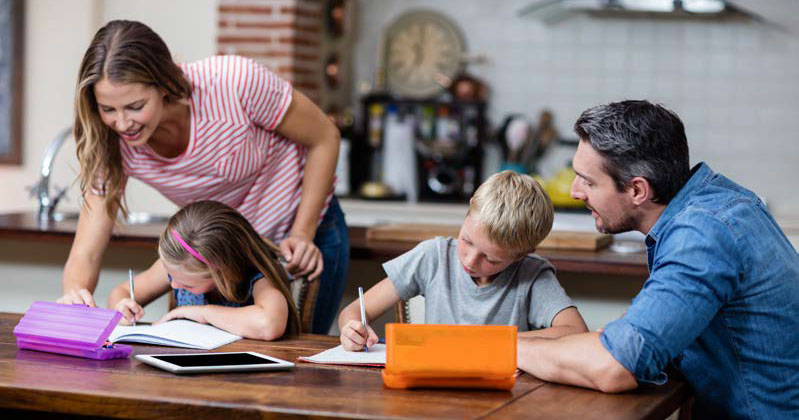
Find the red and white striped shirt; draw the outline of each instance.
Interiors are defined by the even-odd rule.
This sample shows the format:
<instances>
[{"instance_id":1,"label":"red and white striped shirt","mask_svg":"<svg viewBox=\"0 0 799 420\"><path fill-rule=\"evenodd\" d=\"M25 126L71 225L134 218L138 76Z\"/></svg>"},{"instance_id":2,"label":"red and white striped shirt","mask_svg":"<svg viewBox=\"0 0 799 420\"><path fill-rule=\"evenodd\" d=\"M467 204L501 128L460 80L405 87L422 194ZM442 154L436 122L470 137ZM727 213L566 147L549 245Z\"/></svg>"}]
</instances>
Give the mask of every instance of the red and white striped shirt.
<instances>
[{"instance_id":1,"label":"red and white striped shirt","mask_svg":"<svg viewBox=\"0 0 799 420\"><path fill-rule=\"evenodd\" d=\"M124 173L153 187L179 206L200 200L216 200L235 208L247 219L260 234L278 242L286 236L294 220L301 195L307 148L280 135L274 131L282 120L291 102L292 88L290 84L253 60L237 56L216 56L180 66L193 88L190 103L190 137L188 146L182 155L175 158L165 158L157 154L147 145L132 147L120 141ZM332 188L326 199L322 214L324 215L332 195Z\"/></svg>"}]
</instances>

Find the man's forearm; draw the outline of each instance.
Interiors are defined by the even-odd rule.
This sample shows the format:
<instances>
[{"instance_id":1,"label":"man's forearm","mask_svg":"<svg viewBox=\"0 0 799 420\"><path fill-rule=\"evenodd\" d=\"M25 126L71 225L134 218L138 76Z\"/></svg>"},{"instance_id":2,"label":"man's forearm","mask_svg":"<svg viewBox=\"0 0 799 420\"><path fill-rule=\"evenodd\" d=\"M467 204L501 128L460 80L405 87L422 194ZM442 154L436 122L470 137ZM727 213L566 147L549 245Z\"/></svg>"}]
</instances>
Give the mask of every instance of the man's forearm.
<instances>
[{"instance_id":1,"label":"man's forearm","mask_svg":"<svg viewBox=\"0 0 799 420\"><path fill-rule=\"evenodd\" d=\"M598 333L585 333L565 336L558 339L548 339L520 337L518 341L518 367L523 370L543 380L595 389L605 392L619 392L635 388L637 383L633 375L622 366L601 344Z\"/></svg>"}]
</instances>

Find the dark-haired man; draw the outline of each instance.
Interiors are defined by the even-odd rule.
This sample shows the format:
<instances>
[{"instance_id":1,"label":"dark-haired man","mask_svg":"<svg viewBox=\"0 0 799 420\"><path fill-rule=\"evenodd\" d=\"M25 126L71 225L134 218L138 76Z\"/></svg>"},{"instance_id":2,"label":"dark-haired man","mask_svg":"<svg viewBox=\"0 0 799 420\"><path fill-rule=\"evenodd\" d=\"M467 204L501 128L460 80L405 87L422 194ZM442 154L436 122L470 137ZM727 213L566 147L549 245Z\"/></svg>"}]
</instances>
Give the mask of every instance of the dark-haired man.
<instances>
[{"instance_id":1,"label":"dark-haired man","mask_svg":"<svg viewBox=\"0 0 799 420\"><path fill-rule=\"evenodd\" d=\"M573 335L554 340L524 339L519 340L519 367L543 379L613 392L629 390L644 382L660 384L667 380L664 369L670 362L683 373L695 392L694 417L704 418L799 419L799 255L756 195L700 163L690 169L684 126L675 113L645 101L625 101L586 109L574 125L580 142L572 164L577 175L572 187L572 197L583 200L591 211L599 231L613 233L636 230L645 234L650 276L623 317L607 325L602 332Z\"/></svg>"}]
</instances>

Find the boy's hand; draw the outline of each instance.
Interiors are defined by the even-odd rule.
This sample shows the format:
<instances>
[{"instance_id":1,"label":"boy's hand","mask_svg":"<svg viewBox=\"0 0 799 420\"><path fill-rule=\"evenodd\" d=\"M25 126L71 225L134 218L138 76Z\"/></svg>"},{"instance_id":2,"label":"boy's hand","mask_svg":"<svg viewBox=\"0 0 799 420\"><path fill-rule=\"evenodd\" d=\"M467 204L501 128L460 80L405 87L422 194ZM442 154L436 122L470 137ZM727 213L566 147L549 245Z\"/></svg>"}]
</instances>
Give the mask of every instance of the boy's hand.
<instances>
[{"instance_id":1,"label":"boy's hand","mask_svg":"<svg viewBox=\"0 0 799 420\"><path fill-rule=\"evenodd\" d=\"M184 305L176 308L166 314L158 321L153 324L159 324L174 319L188 319L203 324L208 324L205 315L205 305Z\"/></svg>"},{"instance_id":2,"label":"boy's hand","mask_svg":"<svg viewBox=\"0 0 799 420\"><path fill-rule=\"evenodd\" d=\"M340 339L342 346L345 350L352 351L359 351L363 350L364 346L370 347L377 343L379 339L377 335L371 327L365 326L358 320L351 320L342 328Z\"/></svg>"},{"instance_id":3,"label":"boy's hand","mask_svg":"<svg viewBox=\"0 0 799 420\"><path fill-rule=\"evenodd\" d=\"M83 304L87 305L91 307L96 307L96 303L94 300L91 292L84 288L84 289L75 290L71 290L67 292L55 302L62 304Z\"/></svg>"},{"instance_id":4,"label":"boy's hand","mask_svg":"<svg viewBox=\"0 0 799 420\"><path fill-rule=\"evenodd\" d=\"M122 313L123 317L118 324L123 325L131 325L135 321L139 321L144 315L145 311L139 304L132 300L128 298L124 298L116 304L115 309Z\"/></svg>"}]
</instances>

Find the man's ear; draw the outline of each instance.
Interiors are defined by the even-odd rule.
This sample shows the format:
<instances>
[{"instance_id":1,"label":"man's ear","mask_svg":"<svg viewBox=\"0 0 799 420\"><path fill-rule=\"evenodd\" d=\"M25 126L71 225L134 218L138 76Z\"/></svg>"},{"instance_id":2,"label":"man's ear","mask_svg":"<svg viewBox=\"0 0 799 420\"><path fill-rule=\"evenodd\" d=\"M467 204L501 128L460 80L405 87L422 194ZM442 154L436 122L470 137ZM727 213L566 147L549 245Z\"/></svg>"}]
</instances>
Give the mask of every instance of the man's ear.
<instances>
[{"instance_id":1,"label":"man's ear","mask_svg":"<svg viewBox=\"0 0 799 420\"><path fill-rule=\"evenodd\" d=\"M651 200L653 193L650 183L644 178L639 176L634 178L629 182L628 193L629 193L633 204L639 205Z\"/></svg>"}]
</instances>

